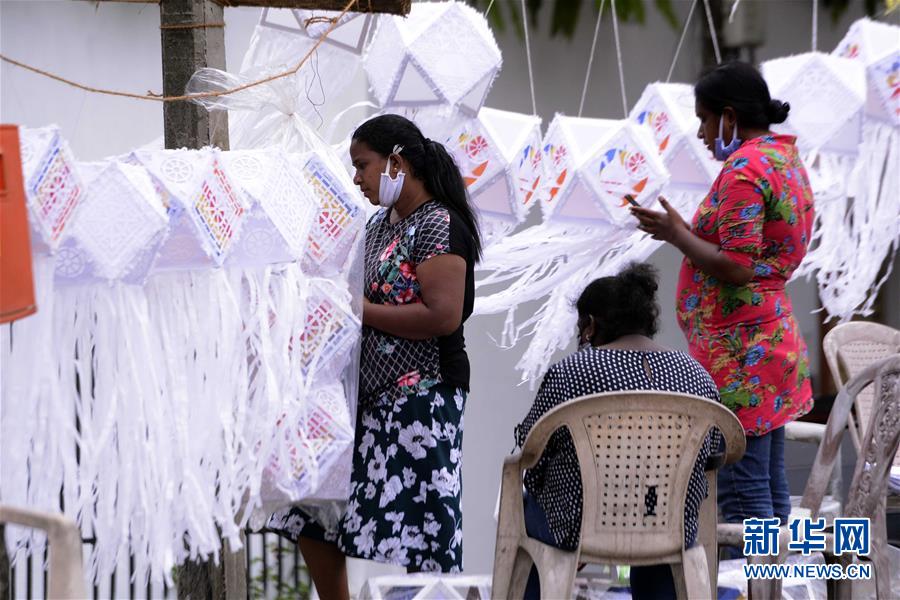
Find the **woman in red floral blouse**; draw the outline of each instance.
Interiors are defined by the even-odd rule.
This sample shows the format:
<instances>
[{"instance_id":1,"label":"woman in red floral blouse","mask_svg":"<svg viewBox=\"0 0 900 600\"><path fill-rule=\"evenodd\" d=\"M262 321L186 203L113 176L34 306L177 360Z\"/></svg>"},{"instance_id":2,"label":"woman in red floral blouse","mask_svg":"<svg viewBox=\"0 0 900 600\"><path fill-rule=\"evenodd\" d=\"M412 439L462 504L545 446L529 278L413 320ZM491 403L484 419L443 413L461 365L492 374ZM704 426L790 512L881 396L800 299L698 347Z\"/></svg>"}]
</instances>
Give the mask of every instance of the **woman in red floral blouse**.
<instances>
[{"instance_id":1,"label":"woman in red floral blouse","mask_svg":"<svg viewBox=\"0 0 900 600\"><path fill-rule=\"evenodd\" d=\"M791 507L784 469L784 425L809 412L813 403L806 346L784 287L806 253L813 221L813 194L793 136L773 134L768 126L785 121L790 106L771 98L766 83L753 65L737 62L722 65L701 78L695 87L696 113L701 123L698 135L724 166L688 226L664 198L659 199L666 212L632 208L641 229L676 246L684 255L677 293L677 315L688 342L691 355L709 371L718 387L722 402L734 410L745 430L748 444L744 459L719 471L719 504L726 522L740 522L744 519L780 517L785 524Z\"/></svg>"}]
</instances>

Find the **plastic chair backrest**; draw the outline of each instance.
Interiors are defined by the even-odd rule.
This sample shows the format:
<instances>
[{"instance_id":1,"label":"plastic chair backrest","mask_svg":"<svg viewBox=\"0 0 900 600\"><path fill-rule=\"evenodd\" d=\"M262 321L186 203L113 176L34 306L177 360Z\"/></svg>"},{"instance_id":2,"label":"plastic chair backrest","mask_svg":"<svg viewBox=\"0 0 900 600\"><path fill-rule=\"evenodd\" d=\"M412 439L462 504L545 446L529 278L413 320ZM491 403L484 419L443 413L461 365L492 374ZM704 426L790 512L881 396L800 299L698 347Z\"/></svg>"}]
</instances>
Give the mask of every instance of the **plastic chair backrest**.
<instances>
[{"instance_id":1,"label":"plastic chair backrest","mask_svg":"<svg viewBox=\"0 0 900 600\"><path fill-rule=\"evenodd\" d=\"M684 506L689 481L697 456L708 433L717 427L723 435L726 446L726 462L732 462L745 451L744 431L734 414L719 403L688 394L644 391L606 393L579 398L548 411L533 427L522 449L523 466L528 467L536 462L553 432L563 426L569 430L578 455L584 492L582 526L580 538L581 556L588 560L592 557L606 561L655 558L680 560L684 542Z\"/></svg>"}]
</instances>

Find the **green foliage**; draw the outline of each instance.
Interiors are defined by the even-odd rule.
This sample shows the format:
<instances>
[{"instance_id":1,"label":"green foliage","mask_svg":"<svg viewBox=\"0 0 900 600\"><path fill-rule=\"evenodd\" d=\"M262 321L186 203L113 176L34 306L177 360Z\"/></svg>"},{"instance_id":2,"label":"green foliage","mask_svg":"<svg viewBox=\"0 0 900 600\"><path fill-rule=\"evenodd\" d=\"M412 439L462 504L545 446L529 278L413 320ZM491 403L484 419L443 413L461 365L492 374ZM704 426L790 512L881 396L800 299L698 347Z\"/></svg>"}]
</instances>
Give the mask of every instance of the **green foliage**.
<instances>
[{"instance_id":1,"label":"green foliage","mask_svg":"<svg viewBox=\"0 0 900 600\"><path fill-rule=\"evenodd\" d=\"M294 548L290 545L281 547L274 543L270 543L266 551L269 558L275 558L275 564L270 563L264 577L261 567L264 559L260 557L253 558L251 562L251 570L256 565L260 565L259 573L248 581L249 598L256 600L266 599L287 600L310 599L311 593L308 571L306 565L301 561L295 560ZM278 577L277 560L282 563L282 579Z\"/></svg>"},{"instance_id":2,"label":"green foliage","mask_svg":"<svg viewBox=\"0 0 900 600\"><path fill-rule=\"evenodd\" d=\"M562 36L572 40L580 18L594 19L597 11L603 6L603 20L610 18L611 8L611 0L587 0L588 5L593 3L593 10L588 9L587 14L583 14L582 10L585 0L525 0L526 9L532 30L537 30L540 23L539 15L547 5L551 11L549 37ZM521 8L521 0L494 0L487 18L492 28L502 34L511 23L519 38L524 36ZM643 24L646 22L647 8L647 0L616 0L617 15L620 21ZM653 6L673 29L679 30L682 25L674 5L677 0L652 0ZM856 2L860 0L822 0L822 4L829 12L833 22L837 22L847 10L851 1ZM884 4L885 0L864 0L866 13L872 17ZM488 8L492 0L466 0L474 7L482 12ZM714 6L721 2L712 2Z\"/></svg>"}]
</instances>

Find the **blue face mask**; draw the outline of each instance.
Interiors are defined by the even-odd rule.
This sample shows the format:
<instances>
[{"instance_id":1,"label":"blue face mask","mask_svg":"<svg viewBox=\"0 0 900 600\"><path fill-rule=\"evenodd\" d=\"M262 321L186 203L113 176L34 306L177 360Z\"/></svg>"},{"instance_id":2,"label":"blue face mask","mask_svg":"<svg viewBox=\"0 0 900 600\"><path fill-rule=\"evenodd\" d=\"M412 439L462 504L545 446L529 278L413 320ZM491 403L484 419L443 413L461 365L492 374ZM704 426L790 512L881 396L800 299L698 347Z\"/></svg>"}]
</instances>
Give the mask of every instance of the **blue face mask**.
<instances>
[{"instance_id":1,"label":"blue face mask","mask_svg":"<svg viewBox=\"0 0 900 600\"><path fill-rule=\"evenodd\" d=\"M714 143L714 155L717 160L724 161L741 146L742 140L738 137L737 124L735 123L731 142L727 146L724 144L723 133L723 128L724 116L720 116L719 134Z\"/></svg>"}]
</instances>

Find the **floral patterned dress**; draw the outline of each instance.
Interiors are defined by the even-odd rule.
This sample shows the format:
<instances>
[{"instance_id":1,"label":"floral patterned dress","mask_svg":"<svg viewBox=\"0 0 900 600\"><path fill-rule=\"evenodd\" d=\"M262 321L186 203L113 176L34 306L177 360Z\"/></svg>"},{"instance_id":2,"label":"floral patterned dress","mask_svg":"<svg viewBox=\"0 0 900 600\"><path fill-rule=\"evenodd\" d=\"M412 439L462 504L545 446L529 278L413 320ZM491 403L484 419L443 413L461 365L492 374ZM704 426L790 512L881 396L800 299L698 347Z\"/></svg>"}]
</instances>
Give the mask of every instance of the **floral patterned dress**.
<instances>
[{"instance_id":1,"label":"floral patterned dress","mask_svg":"<svg viewBox=\"0 0 900 600\"><path fill-rule=\"evenodd\" d=\"M325 530L299 507L274 515L268 527L294 541L301 536L337 543L345 554L406 567L408 571L460 572L462 568L461 470L463 414L470 380L462 326L450 336L417 341L400 338L364 326L360 372L360 391L349 503L336 531ZM367 226L365 256L365 297L372 303L398 305L423 301L415 267L434 256L450 253L462 255L467 263L463 321L471 314L474 297L474 248L471 235L454 212L432 199L398 222L390 223L386 209L373 216Z\"/></svg>"},{"instance_id":2,"label":"floral patterned dress","mask_svg":"<svg viewBox=\"0 0 900 600\"><path fill-rule=\"evenodd\" d=\"M722 402L735 412L748 435L761 436L808 413L813 404L807 351L784 286L807 252L814 215L812 190L792 136L772 135L749 139L727 159L711 190L695 212L691 229L697 236L720 247L722 253L735 263L753 270L753 278L743 286L718 281L685 258L680 273L676 308L678 320L687 338L691 355L709 371L718 387Z\"/></svg>"}]
</instances>

